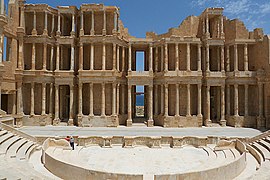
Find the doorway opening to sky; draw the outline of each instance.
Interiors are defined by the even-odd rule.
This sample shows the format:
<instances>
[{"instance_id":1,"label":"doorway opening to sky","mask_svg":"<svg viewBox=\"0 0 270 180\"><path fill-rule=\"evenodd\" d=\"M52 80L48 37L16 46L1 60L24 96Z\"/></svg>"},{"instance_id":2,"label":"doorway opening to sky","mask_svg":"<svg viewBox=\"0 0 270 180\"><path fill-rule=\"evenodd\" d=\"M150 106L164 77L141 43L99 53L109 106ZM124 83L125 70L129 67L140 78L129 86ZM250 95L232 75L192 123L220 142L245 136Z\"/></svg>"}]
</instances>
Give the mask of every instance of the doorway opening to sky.
<instances>
[{"instance_id":1,"label":"doorway opening to sky","mask_svg":"<svg viewBox=\"0 0 270 180\"><path fill-rule=\"evenodd\" d=\"M135 99L135 105L136 103L135 111L135 115L134 122L137 123L142 123L144 122L146 117L145 116L145 91L144 86L136 86Z\"/></svg>"}]
</instances>

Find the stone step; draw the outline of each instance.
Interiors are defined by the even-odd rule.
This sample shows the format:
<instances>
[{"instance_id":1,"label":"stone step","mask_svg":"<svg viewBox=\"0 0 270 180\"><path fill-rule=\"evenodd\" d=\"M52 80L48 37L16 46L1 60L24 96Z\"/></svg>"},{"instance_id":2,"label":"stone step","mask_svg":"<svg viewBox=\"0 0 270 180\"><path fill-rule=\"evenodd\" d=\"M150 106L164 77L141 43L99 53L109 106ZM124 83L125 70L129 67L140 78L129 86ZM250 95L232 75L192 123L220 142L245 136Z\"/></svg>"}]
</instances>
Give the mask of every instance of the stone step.
<instances>
[{"instance_id":1,"label":"stone step","mask_svg":"<svg viewBox=\"0 0 270 180\"><path fill-rule=\"evenodd\" d=\"M260 140L258 143L265 147L270 153L270 143L269 143L264 140Z\"/></svg>"},{"instance_id":2,"label":"stone step","mask_svg":"<svg viewBox=\"0 0 270 180\"><path fill-rule=\"evenodd\" d=\"M255 142L254 145L258 147L261 151L263 154L265 160L270 160L270 153L264 146L259 143Z\"/></svg>"},{"instance_id":3,"label":"stone step","mask_svg":"<svg viewBox=\"0 0 270 180\"><path fill-rule=\"evenodd\" d=\"M262 151L258 146L258 145L254 143L250 145L252 146L252 147L258 151L261 155L263 159L263 161L265 161L265 157L263 152Z\"/></svg>"},{"instance_id":4,"label":"stone step","mask_svg":"<svg viewBox=\"0 0 270 180\"><path fill-rule=\"evenodd\" d=\"M234 180L245 180L249 179L252 180L253 178L254 173L255 175L257 168L258 170L259 165L256 159L249 153L247 153L246 156L246 163L247 161L246 167L242 172L242 173L237 176Z\"/></svg>"},{"instance_id":5,"label":"stone step","mask_svg":"<svg viewBox=\"0 0 270 180\"><path fill-rule=\"evenodd\" d=\"M0 136L1 136L7 133L7 131L5 130L1 130L0 132Z\"/></svg>"},{"instance_id":6,"label":"stone step","mask_svg":"<svg viewBox=\"0 0 270 180\"><path fill-rule=\"evenodd\" d=\"M13 158L17 157L16 156L16 154L21 147L26 143L29 142L25 139L20 139L20 140L14 143L8 150L6 154L6 157Z\"/></svg>"},{"instance_id":7,"label":"stone step","mask_svg":"<svg viewBox=\"0 0 270 180\"><path fill-rule=\"evenodd\" d=\"M207 152L209 158L213 158L213 159L217 158L217 155L216 154L211 148L207 147L203 147L203 150Z\"/></svg>"},{"instance_id":8,"label":"stone step","mask_svg":"<svg viewBox=\"0 0 270 180\"><path fill-rule=\"evenodd\" d=\"M10 147L11 146L16 142L21 139L21 137L15 136L14 136L10 138L4 142L0 145L0 154L6 154L7 151Z\"/></svg>"},{"instance_id":9,"label":"stone step","mask_svg":"<svg viewBox=\"0 0 270 180\"><path fill-rule=\"evenodd\" d=\"M14 136L14 135L10 133L6 133L6 134L0 137L0 145L10 138Z\"/></svg>"},{"instance_id":10,"label":"stone step","mask_svg":"<svg viewBox=\"0 0 270 180\"><path fill-rule=\"evenodd\" d=\"M230 149L233 154L234 154L235 158L239 157L241 155L239 151L237 149L233 148L231 149Z\"/></svg>"},{"instance_id":11,"label":"stone step","mask_svg":"<svg viewBox=\"0 0 270 180\"><path fill-rule=\"evenodd\" d=\"M36 144L32 146L27 150L25 157L26 160L28 160L31 155L36 149L36 147L37 149L39 145L36 145Z\"/></svg>"},{"instance_id":12,"label":"stone step","mask_svg":"<svg viewBox=\"0 0 270 180\"><path fill-rule=\"evenodd\" d=\"M228 150L223 150L223 152L224 152L227 159L235 159L235 156L231 150L227 149Z\"/></svg>"},{"instance_id":13,"label":"stone step","mask_svg":"<svg viewBox=\"0 0 270 180\"><path fill-rule=\"evenodd\" d=\"M18 160L22 160L26 159L26 154L29 149L30 148L35 145L34 144L34 143L30 141L29 141L23 145L18 151L16 155L16 157Z\"/></svg>"}]
</instances>

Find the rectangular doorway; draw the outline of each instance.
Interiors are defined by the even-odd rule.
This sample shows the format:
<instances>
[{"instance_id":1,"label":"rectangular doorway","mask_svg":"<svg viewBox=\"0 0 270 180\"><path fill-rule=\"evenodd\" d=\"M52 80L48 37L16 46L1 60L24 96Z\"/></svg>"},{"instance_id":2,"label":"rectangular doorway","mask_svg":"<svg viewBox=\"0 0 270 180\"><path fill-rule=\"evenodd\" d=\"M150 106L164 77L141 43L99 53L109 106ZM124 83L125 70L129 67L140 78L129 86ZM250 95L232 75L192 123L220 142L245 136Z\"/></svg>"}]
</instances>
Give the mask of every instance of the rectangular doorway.
<instances>
[{"instance_id":1,"label":"rectangular doorway","mask_svg":"<svg viewBox=\"0 0 270 180\"><path fill-rule=\"evenodd\" d=\"M136 86L135 99L135 112L134 123L143 123L145 120L145 93L144 86Z\"/></svg>"}]
</instances>

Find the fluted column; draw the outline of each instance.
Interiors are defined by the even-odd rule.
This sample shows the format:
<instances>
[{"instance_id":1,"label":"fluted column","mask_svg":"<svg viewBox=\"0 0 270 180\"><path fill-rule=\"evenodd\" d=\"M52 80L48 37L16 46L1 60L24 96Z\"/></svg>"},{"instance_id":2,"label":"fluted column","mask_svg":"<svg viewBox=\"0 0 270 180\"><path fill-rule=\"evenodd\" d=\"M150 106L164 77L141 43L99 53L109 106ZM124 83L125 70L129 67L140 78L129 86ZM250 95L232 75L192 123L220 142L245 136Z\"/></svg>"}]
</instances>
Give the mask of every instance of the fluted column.
<instances>
[{"instance_id":1,"label":"fluted column","mask_svg":"<svg viewBox=\"0 0 270 180\"><path fill-rule=\"evenodd\" d=\"M105 97L106 99L105 94L105 83L102 83L102 95L101 99L102 97L101 106L101 116L104 117L105 117L105 113L106 103Z\"/></svg>"},{"instance_id":2,"label":"fluted column","mask_svg":"<svg viewBox=\"0 0 270 180\"><path fill-rule=\"evenodd\" d=\"M115 116L116 114L116 84L114 83L112 83L112 115Z\"/></svg>"},{"instance_id":3,"label":"fluted column","mask_svg":"<svg viewBox=\"0 0 270 180\"><path fill-rule=\"evenodd\" d=\"M164 55L164 71L167 72L168 70L168 45L169 44L165 43L165 47L164 52L165 50Z\"/></svg>"},{"instance_id":4,"label":"fluted column","mask_svg":"<svg viewBox=\"0 0 270 180\"><path fill-rule=\"evenodd\" d=\"M156 47L155 50L155 70L153 71L158 72L158 65L159 61L158 56L158 47Z\"/></svg>"},{"instance_id":5,"label":"fluted column","mask_svg":"<svg viewBox=\"0 0 270 180\"><path fill-rule=\"evenodd\" d=\"M90 111L89 115L91 116L94 116L93 105L94 104L93 101L93 83L90 83L90 110L89 113Z\"/></svg>"},{"instance_id":6,"label":"fluted column","mask_svg":"<svg viewBox=\"0 0 270 180\"><path fill-rule=\"evenodd\" d=\"M106 10L104 10L103 15L103 27L102 34L105 35L106 35Z\"/></svg>"},{"instance_id":7,"label":"fluted column","mask_svg":"<svg viewBox=\"0 0 270 180\"><path fill-rule=\"evenodd\" d=\"M209 44L206 44L206 71L208 71L209 73L210 69L210 65L209 52Z\"/></svg>"},{"instance_id":8,"label":"fluted column","mask_svg":"<svg viewBox=\"0 0 270 180\"><path fill-rule=\"evenodd\" d=\"M52 29L51 27L51 36L53 36L55 28L55 18L53 14L52 13L52 18L51 25Z\"/></svg>"},{"instance_id":9,"label":"fluted column","mask_svg":"<svg viewBox=\"0 0 270 180\"><path fill-rule=\"evenodd\" d=\"M44 24L44 28L43 35L48 35L48 15L47 11L45 11Z\"/></svg>"},{"instance_id":10,"label":"fluted column","mask_svg":"<svg viewBox=\"0 0 270 180\"><path fill-rule=\"evenodd\" d=\"M94 70L94 45L95 44L91 43L91 48L90 52L91 50L90 61L90 70Z\"/></svg>"},{"instance_id":11,"label":"fluted column","mask_svg":"<svg viewBox=\"0 0 270 180\"><path fill-rule=\"evenodd\" d=\"M149 71L152 72L153 70L153 48L151 43L149 46Z\"/></svg>"},{"instance_id":12,"label":"fluted column","mask_svg":"<svg viewBox=\"0 0 270 180\"><path fill-rule=\"evenodd\" d=\"M74 46L72 43L71 48L71 59L70 70L73 71L74 69L74 63L75 57Z\"/></svg>"},{"instance_id":13,"label":"fluted column","mask_svg":"<svg viewBox=\"0 0 270 180\"><path fill-rule=\"evenodd\" d=\"M81 11L81 15L80 24L80 36L83 36L84 34L84 16L83 11Z\"/></svg>"},{"instance_id":14,"label":"fluted column","mask_svg":"<svg viewBox=\"0 0 270 180\"><path fill-rule=\"evenodd\" d=\"M59 71L60 59L60 47L58 43L55 45L57 46L56 53L56 71Z\"/></svg>"},{"instance_id":15,"label":"fluted column","mask_svg":"<svg viewBox=\"0 0 270 180\"><path fill-rule=\"evenodd\" d=\"M18 60L18 69L23 69L24 65L23 66L24 57L23 46L24 42L23 44L23 39L21 38L19 38L18 43L19 41L19 45Z\"/></svg>"},{"instance_id":16,"label":"fluted column","mask_svg":"<svg viewBox=\"0 0 270 180\"><path fill-rule=\"evenodd\" d=\"M169 102L168 93L168 84L165 84L165 88L164 97L165 95L164 102L164 116L167 117L168 115L168 100Z\"/></svg>"},{"instance_id":17,"label":"fluted column","mask_svg":"<svg viewBox=\"0 0 270 180\"><path fill-rule=\"evenodd\" d=\"M55 84L55 114L54 125L58 123L59 119L59 85L57 84Z\"/></svg>"},{"instance_id":18,"label":"fluted column","mask_svg":"<svg viewBox=\"0 0 270 180\"><path fill-rule=\"evenodd\" d=\"M179 44L177 42L175 45L175 70L178 71L179 69L179 47L178 49Z\"/></svg>"},{"instance_id":19,"label":"fluted column","mask_svg":"<svg viewBox=\"0 0 270 180\"><path fill-rule=\"evenodd\" d=\"M123 84L121 85L122 89L121 96L122 94L121 101L121 113L122 115L125 114L125 85Z\"/></svg>"},{"instance_id":20,"label":"fluted column","mask_svg":"<svg viewBox=\"0 0 270 180\"><path fill-rule=\"evenodd\" d=\"M22 82L17 82L17 114L19 115L23 115L23 109L22 94Z\"/></svg>"},{"instance_id":21,"label":"fluted column","mask_svg":"<svg viewBox=\"0 0 270 180\"><path fill-rule=\"evenodd\" d=\"M238 71L238 55L237 44L235 44L234 47L234 71Z\"/></svg>"},{"instance_id":22,"label":"fluted column","mask_svg":"<svg viewBox=\"0 0 270 180\"><path fill-rule=\"evenodd\" d=\"M191 111L190 104L191 106L190 99L190 84L187 84L187 116L190 116L191 115Z\"/></svg>"},{"instance_id":23,"label":"fluted column","mask_svg":"<svg viewBox=\"0 0 270 180\"><path fill-rule=\"evenodd\" d=\"M118 24L117 26L118 20L118 16L117 11L114 11L114 27L112 32L113 34L117 32L117 31L118 26L117 28Z\"/></svg>"},{"instance_id":24,"label":"fluted column","mask_svg":"<svg viewBox=\"0 0 270 180\"><path fill-rule=\"evenodd\" d=\"M90 33L92 36L95 35L95 29L94 26L95 24L94 20L95 22L94 17L94 11L92 11L91 14L91 28Z\"/></svg>"},{"instance_id":25,"label":"fluted column","mask_svg":"<svg viewBox=\"0 0 270 180\"><path fill-rule=\"evenodd\" d=\"M34 11L33 25L33 29L31 33L33 34L31 35L37 35L36 24L36 11Z\"/></svg>"},{"instance_id":26,"label":"fluted column","mask_svg":"<svg viewBox=\"0 0 270 180\"><path fill-rule=\"evenodd\" d=\"M229 72L230 70L230 46L226 46L226 71Z\"/></svg>"},{"instance_id":27,"label":"fluted column","mask_svg":"<svg viewBox=\"0 0 270 180\"><path fill-rule=\"evenodd\" d=\"M175 111L175 116L179 116L179 84L175 84L176 88L176 97L175 95L176 100Z\"/></svg>"},{"instance_id":28,"label":"fluted column","mask_svg":"<svg viewBox=\"0 0 270 180\"><path fill-rule=\"evenodd\" d=\"M78 105L78 115L81 116L83 115L82 108L83 101L82 97L83 99L82 94L83 83L79 82L78 88L79 86L78 93L78 97L79 95L78 100L79 100Z\"/></svg>"},{"instance_id":29,"label":"fluted column","mask_svg":"<svg viewBox=\"0 0 270 180\"><path fill-rule=\"evenodd\" d=\"M161 111L160 113L163 115L164 115L164 86L162 85L160 86L161 90L160 96L161 100L160 104L161 108L160 107Z\"/></svg>"},{"instance_id":30,"label":"fluted column","mask_svg":"<svg viewBox=\"0 0 270 180\"><path fill-rule=\"evenodd\" d=\"M31 116L35 115L34 108L35 110L34 103L35 105L34 96L35 98L34 93L34 87L35 85L33 81L31 84L31 108L30 115L33 115Z\"/></svg>"},{"instance_id":31,"label":"fluted column","mask_svg":"<svg viewBox=\"0 0 270 180\"><path fill-rule=\"evenodd\" d=\"M131 93L132 89L132 86L130 85L128 85L128 113L127 126L131 126L132 124L132 91Z\"/></svg>"},{"instance_id":32,"label":"fluted column","mask_svg":"<svg viewBox=\"0 0 270 180\"><path fill-rule=\"evenodd\" d=\"M149 112L148 117L149 118L148 121L148 127L153 126L153 87L154 86L150 85L148 87L149 96L148 111Z\"/></svg>"},{"instance_id":33,"label":"fluted column","mask_svg":"<svg viewBox=\"0 0 270 180\"><path fill-rule=\"evenodd\" d=\"M128 62L128 71L132 71L132 67L131 69L132 63L132 53L131 44L129 44L129 55L128 59L129 57Z\"/></svg>"},{"instance_id":34,"label":"fluted column","mask_svg":"<svg viewBox=\"0 0 270 180\"><path fill-rule=\"evenodd\" d=\"M72 13L72 31L70 33L71 36L75 36L75 15L76 14Z\"/></svg>"},{"instance_id":35,"label":"fluted column","mask_svg":"<svg viewBox=\"0 0 270 180\"><path fill-rule=\"evenodd\" d=\"M83 56L83 43L80 43L80 47L79 51L80 49L79 58L79 70L83 70L84 57Z\"/></svg>"},{"instance_id":36,"label":"fluted column","mask_svg":"<svg viewBox=\"0 0 270 180\"><path fill-rule=\"evenodd\" d=\"M46 113L46 83L42 83L42 113L40 114L45 115Z\"/></svg>"},{"instance_id":37,"label":"fluted column","mask_svg":"<svg viewBox=\"0 0 270 180\"><path fill-rule=\"evenodd\" d=\"M120 47L121 46L117 45L116 54L116 69L119 73L120 69Z\"/></svg>"},{"instance_id":38,"label":"fluted column","mask_svg":"<svg viewBox=\"0 0 270 180\"><path fill-rule=\"evenodd\" d=\"M238 108L238 84L234 84L234 101L235 99L234 107L234 115L237 116L239 115Z\"/></svg>"},{"instance_id":39,"label":"fluted column","mask_svg":"<svg viewBox=\"0 0 270 180\"><path fill-rule=\"evenodd\" d=\"M248 46L246 43L244 46L244 71L248 71L249 70L248 65Z\"/></svg>"},{"instance_id":40,"label":"fluted column","mask_svg":"<svg viewBox=\"0 0 270 180\"><path fill-rule=\"evenodd\" d=\"M62 13L58 12L58 20L57 24L58 22L57 35L60 36L61 34L61 14Z\"/></svg>"},{"instance_id":41,"label":"fluted column","mask_svg":"<svg viewBox=\"0 0 270 180\"><path fill-rule=\"evenodd\" d=\"M245 86L245 115L246 117L249 116L248 105L248 93L249 95L248 90L249 85L247 84L245 84L244 88Z\"/></svg>"},{"instance_id":42,"label":"fluted column","mask_svg":"<svg viewBox=\"0 0 270 180\"><path fill-rule=\"evenodd\" d=\"M202 71L201 66L201 44L198 44L197 49L197 56L198 60L197 69L198 71Z\"/></svg>"},{"instance_id":43,"label":"fluted column","mask_svg":"<svg viewBox=\"0 0 270 180\"><path fill-rule=\"evenodd\" d=\"M224 26L223 15L220 16L221 27L220 25L221 31L221 38L224 38Z\"/></svg>"},{"instance_id":44,"label":"fluted column","mask_svg":"<svg viewBox=\"0 0 270 180\"><path fill-rule=\"evenodd\" d=\"M115 72L116 68L116 45L117 44L113 43L113 69Z\"/></svg>"},{"instance_id":45,"label":"fluted column","mask_svg":"<svg viewBox=\"0 0 270 180\"><path fill-rule=\"evenodd\" d=\"M230 114L230 85L227 85L226 89L227 93L227 98L226 96L227 104L226 102L227 108L226 106L227 111L227 115L230 116L231 112Z\"/></svg>"},{"instance_id":46,"label":"fluted column","mask_svg":"<svg viewBox=\"0 0 270 180\"><path fill-rule=\"evenodd\" d=\"M225 87L223 84L221 87L221 124L224 125L226 125L222 123L225 121Z\"/></svg>"},{"instance_id":47,"label":"fluted column","mask_svg":"<svg viewBox=\"0 0 270 180\"><path fill-rule=\"evenodd\" d=\"M197 86L198 91L197 89L198 97L198 99L197 104L198 102L197 107L197 114L198 116L202 116L201 108L202 110L201 105L201 86L203 85L199 84Z\"/></svg>"},{"instance_id":48,"label":"fluted column","mask_svg":"<svg viewBox=\"0 0 270 180\"><path fill-rule=\"evenodd\" d=\"M36 56L36 52L35 43L33 43L32 46L32 59L31 66L31 70L35 70L35 66Z\"/></svg>"},{"instance_id":49,"label":"fluted column","mask_svg":"<svg viewBox=\"0 0 270 180\"><path fill-rule=\"evenodd\" d=\"M103 43L102 54L102 70L106 70L106 45L107 44Z\"/></svg>"},{"instance_id":50,"label":"fluted column","mask_svg":"<svg viewBox=\"0 0 270 180\"><path fill-rule=\"evenodd\" d=\"M53 83L50 83L50 90L49 94L50 102L49 109L49 113L52 117L53 111Z\"/></svg>"},{"instance_id":51,"label":"fluted column","mask_svg":"<svg viewBox=\"0 0 270 180\"><path fill-rule=\"evenodd\" d=\"M187 56L186 54L187 60L187 71L188 71L192 70L190 68L190 43L187 43Z\"/></svg>"},{"instance_id":52,"label":"fluted column","mask_svg":"<svg viewBox=\"0 0 270 180\"><path fill-rule=\"evenodd\" d=\"M55 46L51 45L51 50L50 63L50 71L53 71L54 66L53 62L54 58L54 47Z\"/></svg>"},{"instance_id":53,"label":"fluted column","mask_svg":"<svg viewBox=\"0 0 270 180\"><path fill-rule=\"evenodd\" d=\"M210 35L209 30L209 22L208 13L206 16L206 34L207 36Z\"/></svg>"},{"instance_id":54,"label":"fluted column","mask_svg":"<svg viewBox=\"0 0 270 180\"><path fill-rule=\"evenodd\" d=\"M211 124L210 113L210 107L211 109L210 100L210 87L211 86L207 85L206 92L206 125L205 123L206 127L210 122Z\"/></svg>"},{"instance_id":55,"label":"fluted column","mask_svg":"<svg viewBox=\"0 0 270 180\"><path fill-rule=\"evenodd\" d=\"M24 6L21 6L20 9L21 9L20 18L21 16L20 21L20 27L23 28L24 28L25 21L24 16ZM3 5L2 7L4 7ZM3 3L3 2L2 1L2 3Z\"/></svg>"},{"instance_id":56,"label":"fluted column","mask_svg":"<svg viewBox=\"0 0 270 180\"><path fill-rule=\"evenodd\" d=\"M43 69L45 72L47 65L47 45L45 42L43 45Z\"/></svg>"},{"instance_id":57,"label":"fluted column","mask_svg":"<svg viewBox=\"0 0 270 180\"><path fill-rule=\"evenodd\" d=\"M224 66L225 62L224 61L224 45L222 45L221 48L221 60L220 58L221 62L221 71L224 72L225 71Z\"/></svg>"},{"instance_id":58,"label":"fluted column","mask_svg":"<svg viewBox=\"0 0 270 180\"><path fill-rule=\"evenodd\" d=\"M120 105L120 84L117 84L116 87L116 115L119 115L119 113L120 109L119 111Z\"/></svg>"},{"instance_id":59,"label":"fluted column","mask_svg":"<svg viewBox=\"0 0 270 180\"><path fill-rule=\"evenodd\" d=\"M74 108L74 100L73 99L74 95L74 91L73 90L74 86L72 85L70 85L70 106L69 119L69 123L67 124L72 125L73 125L73 120L74 110L73 112Z\"/></svg>"},{"instance_id":60,"label":"fluted column","mask_svg":"<svg viewBox=\"0 0 270 180\"><path fill-rule=\"evenodd\" d=\"M125 47L122 47L122 72L126 71L125 70Z\"/></svg>"},{"instance_id":61,"label":"fluted column","mask_svg":"<svg viewBox=\"0 0 270 180\"><path fill-rule=\"evenodd\" d=\"M164 48L165 47L161 46L161 58L160 62L161 68L161 72L164 71L164 61L165 63L164 56Z\"/></svg>"},{"instance_id":62,"label":"fluted column","mask_svg":"<svg viewBox=\"0 0 270 180\"><path fill-rule=\"evenodd\" d=\"M158 115L158 99L160 99L160 97L158 95L158 85L155 85L154 88L155 88L154 91L154 110L155 108L154 114L157 115Z\"/></svg>"}]
</instances>

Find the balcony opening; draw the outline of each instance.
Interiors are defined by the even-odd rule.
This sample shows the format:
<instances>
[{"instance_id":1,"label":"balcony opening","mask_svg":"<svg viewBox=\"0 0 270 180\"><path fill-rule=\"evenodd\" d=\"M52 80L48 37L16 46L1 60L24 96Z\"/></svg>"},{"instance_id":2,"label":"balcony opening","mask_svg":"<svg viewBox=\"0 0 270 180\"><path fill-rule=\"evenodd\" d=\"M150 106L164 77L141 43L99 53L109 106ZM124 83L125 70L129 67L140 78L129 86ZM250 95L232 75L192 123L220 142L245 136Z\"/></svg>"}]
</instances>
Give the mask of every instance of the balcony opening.
<instances>
[{"instance_id":1,"label":"balcony opening","mask_svg":"<svg viewBox=\"0 0 270 180\"><path fill-rule=\"evenodd\" d=\"M146 117L145 114L145 93L144 86L136 86L135 97L135 114L134 123L144 123Z\"/></svg>"},{"instance_id":2,"label":"balcony opening","mask_svg":"<svg viewBox=\"0 0 270 180\"><path fill-rule=\"evenodd\" d=\"M137 72L141 71L145 71L145 52L143 51L136 51L136 60L135 58L136 66L136 70Z\"/></svg>"}]
</instances>

